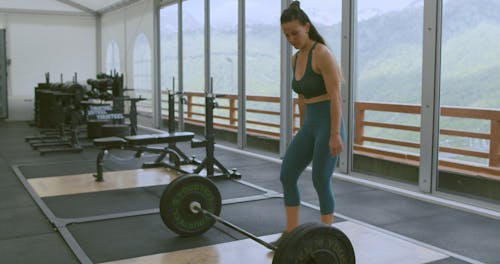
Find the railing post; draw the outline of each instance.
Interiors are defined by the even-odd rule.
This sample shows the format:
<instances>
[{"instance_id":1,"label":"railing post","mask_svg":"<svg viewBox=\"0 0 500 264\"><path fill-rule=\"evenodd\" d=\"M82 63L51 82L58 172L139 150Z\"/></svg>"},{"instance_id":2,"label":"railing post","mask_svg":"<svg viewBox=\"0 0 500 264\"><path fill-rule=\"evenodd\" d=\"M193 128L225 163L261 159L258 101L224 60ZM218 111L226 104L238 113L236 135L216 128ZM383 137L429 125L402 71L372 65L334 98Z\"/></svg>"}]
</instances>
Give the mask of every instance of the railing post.
<instances>
[{"instance_id":1,"label":"railing post","mask_svg":"<svg viewBox=\"0 0 500 264\"><path fill-rule=\"evenodd\" d=\"M491 121L490 146L490 151L489 166L492 167L500 167L500 119L492 119Z\"/></svg>"},{"instance_id":2,"label":"railing post","mask_svg":"<svg viewBox=\"0 0 500 264\"><path fill-rule=\"evenodd\" d=\"M363 141L364 135L364 125L365 113L365 109L364 107L360 107L361 104L357 103L355 103L355 132L354 143L357 145L363 145L364 139Z\"/></svg>"},{"instance_id":3,"label":"railing post","mask_svg":"<svg viewBox=\"0 0 500 264\"><path fill-rule=\"evenodd\" d=\"M186 93L187 97L187 114L188 118L192 118L192 95Z\"/></svg>"},{"instance_id":4,"label":"railing post","mask_svg":"<svg viewBox=\"0 0 500 264\"><path fill-rule=\"evenodd\" d=\"M229 117L230 125L234 125L236 120L235 115L235 98L231 97L229 100Z\"/></svg>"}]
</instances>

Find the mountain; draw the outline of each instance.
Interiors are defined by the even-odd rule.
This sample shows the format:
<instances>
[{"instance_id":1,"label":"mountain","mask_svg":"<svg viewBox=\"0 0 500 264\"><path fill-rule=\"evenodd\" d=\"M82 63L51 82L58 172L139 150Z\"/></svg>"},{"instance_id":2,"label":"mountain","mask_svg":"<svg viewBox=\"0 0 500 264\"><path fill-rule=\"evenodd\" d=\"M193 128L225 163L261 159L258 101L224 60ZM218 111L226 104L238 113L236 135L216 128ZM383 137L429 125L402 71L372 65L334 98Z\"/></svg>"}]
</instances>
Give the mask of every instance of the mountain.
<instances>
[{"instance_id":1,"label":"mountain","mask_svg":"<svg viewBox=\"0 0 500 264\"><path fill-rule=\"evenodd\" d=\"M443 6L441 74L441 105L500 109L500 0L446 0ZM421 104L423 21L423 0L416 0L404 8L386 13L372 13L365 20L363 15L357 24L357 39L355 52L357 76L356 100L396 103ZM280 44L281 30L279 25L261 22L257 17L255 21L250 21L246 31L246 69L247 93L253 95L279 96L280 60ZM212 74L216 84L215 91L222 93L236 93L237 33L233 25L232 30L212 28ZM202 31L187 31L184 36L185 78L186 90L203 90L203 38ZM334 55L340 60L340 24L330 25L326 23L317 23L317 28L322 33ZM476 130L488 132L489 124L473 125L464 121L461 127L472 127ZM188 28L200 28L195 18L191 18ZM404 116L391 119L391 122L408 122L408 118ZM398 135L418 141L418 136ZM443 120L442 127L452 126L451 122ZM390 120L385 116L379 116L380 120ZM410 122L418 124L419 118Z\"/></svg>"}]
</instances>

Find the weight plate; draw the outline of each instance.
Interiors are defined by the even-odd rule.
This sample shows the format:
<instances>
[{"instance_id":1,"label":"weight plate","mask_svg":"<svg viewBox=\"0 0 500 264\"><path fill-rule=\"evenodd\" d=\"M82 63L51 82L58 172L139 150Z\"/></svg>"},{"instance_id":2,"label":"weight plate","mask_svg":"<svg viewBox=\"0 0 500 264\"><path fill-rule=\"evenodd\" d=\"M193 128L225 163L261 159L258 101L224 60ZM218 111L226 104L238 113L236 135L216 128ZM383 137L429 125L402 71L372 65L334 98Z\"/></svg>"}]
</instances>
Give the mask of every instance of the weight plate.
<instances>
[{"instance_id":1,"label":"weight plate","mask_svg":"<svg viewBox=\"0 0 500 264\"><path fill-rule=\"evenodd\" d=\"M294 264L308 264L312 263L321 264L355 264L355 254L351 242L345 234L337 228L317 223L307 223L296 228L286 236L280 246L276 251L273 260L272 264L283 264L287 263Z\"/></svg>"},{"instance_id":2,"label":"weight plate","mask_svg":"<svg viewBox=\"0 0 500 264\"><path fill-rule=\"evenodd\" d=\"M183 175L173 180L166 188L162 195L160 202L160 214L163 221L168 228L179 235L184 237L200 235L212 227L215 223L215 219L200 212L193 212L190 207L194 201L206 210L218 216L221 210L221 196L217 187L212 181L207 178L196 175Z\"/></svg>"}]
</instances>

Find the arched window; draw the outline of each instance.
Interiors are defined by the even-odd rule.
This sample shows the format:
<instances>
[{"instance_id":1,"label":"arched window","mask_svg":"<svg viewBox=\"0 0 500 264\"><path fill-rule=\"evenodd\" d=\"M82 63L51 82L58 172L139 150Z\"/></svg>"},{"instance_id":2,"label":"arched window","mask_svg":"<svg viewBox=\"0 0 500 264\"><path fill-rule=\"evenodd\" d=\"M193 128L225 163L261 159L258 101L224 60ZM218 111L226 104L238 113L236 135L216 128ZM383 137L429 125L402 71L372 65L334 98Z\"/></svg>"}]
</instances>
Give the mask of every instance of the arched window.
<instances>
[{"instance_id":1,"label":"arched window","mask_svg":"<svg viewBox=\"0 0 500 264\"><path fill-rule=\"evenodd\" d=\"M147 37L142 33L137 36L135 42L133 52L133 88L137 96L141 96L148 99L152 98L151 65L151 49Z\"/></svg>"},{"instance_id":2,"label":"arched window","mask_svg":"<svg viewBox=\"0 0 500 264\"><path fill-rule=\"evenodd\" d=\"M108 74L113 71L120 72L120 63L119 48L117 43L113 40L111 40L108 45L107 47L106 56L105 67L107 75Z\"/></svg>"}]
</instances>

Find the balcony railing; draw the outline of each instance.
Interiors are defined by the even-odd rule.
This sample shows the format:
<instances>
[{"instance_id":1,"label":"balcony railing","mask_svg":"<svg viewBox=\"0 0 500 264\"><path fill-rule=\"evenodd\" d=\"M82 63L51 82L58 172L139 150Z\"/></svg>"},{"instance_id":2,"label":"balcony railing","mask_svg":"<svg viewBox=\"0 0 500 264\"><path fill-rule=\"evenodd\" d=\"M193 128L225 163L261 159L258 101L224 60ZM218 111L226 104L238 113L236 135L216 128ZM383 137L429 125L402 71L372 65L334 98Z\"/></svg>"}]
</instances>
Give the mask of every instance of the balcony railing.
<instances>
[{"instance_id":1,"label":"balcony railing","mask_svg":"<svg viewBox=\"0 0 500 264\"><path fill-rule=\"evenodd\" d=\"M247 133L253 135L266 137L279 140L280 118L280 98L268 96L247 96L246 123L247 129ZM236 132L238 129L238 95L218 95L216 100L219 106L214 111L214 128L223 129ZM184 118L185 122L200 125L204 124L205 112L205 93L185 92L186 104ZM162 117L168 118L168 111L167 107L168 103L166 99L162 99ZM298 110L296 110L294 116L294 132L298 131L299 117ZM297 100L293 100L294 108L298 109ZM162 91L163 97L167 99L166 92ZM254 103L263 105L259 106L252 106Z\"/></svg>"},{"instance_id":2,"label":"balcony railing","mask_svg":"<svg viewBox=\"0 0 500 264\"><path fill-rule=\"evenodd\" d=\"M368 111L383 112L390 115L407 114L420 118L420 105L362 102L355 102L355 124L354 153L356 154L418 166L419 162L419 137L414 141L397 140L380 136L368 136L365 132L367 127L396 130L403 132L420 132L420 126L396 123L385 122L376 122L364 119ZM500 179L500 137L500 110L441 106L441 116L465 119L484 120L490 123L490 129L489 133L474 132L449 129L440 129L440 136L450 136L489 141L489 151L483 151L444 146L439 147L440 153L446 153L475 158L479 158L487 160L486 164L449 158L439 157L439 169L471 175ZM280 115L279 108L280 98L267 96L247 96L247 134L279 140ZM238 126L238 95L225 95L217 98L219 106L214 113L214 124L216 128L237 132ZM186 102L184 117L186 123L203 126L204 122L204 93L185 92ZM299 128L299 117L297 100L293 100L294 113L293 118L293 124L294 134ZM162 100L162 116L168 119L167 112L166 92L162 92L164 100ZM142 106L141 111L151 112L151 108ZM252 106L259 103L262 105Z\"/></svg>"},{"instance_id":3,"label":"balcony railing","mask_svg":"<svg viewBox=\"0 0 500 264\"><path fill-rule=\"evenodd\" d=\"M461 119L478 120L482 120L488 122L490 127L489 133L473 132L464 130L448 129L440 129L440 136L450 136L489 141L489 151L482 151L453 147L439 146L439 152L460 155L460 156L486 159L488 164L483 164L475 162L468 162L455 159L443 158L439 157L439 169L447 170L460 173L482 176L490 178L492 176L496 177L500 176L500 110L441 106L441 117L449 117ZM367 142L377 143L395 147L395 149L403 147L408 148L419 149L421 144L413 142L376 137L369 137L365 135L365 127L373 127L391 129L402 131L420 132L420 126L410 125L395 124L387 122L379 122L367 121L365 118L367 111L384 112L394 114L407 114L420 116L420 106L418 105L365 102L355 102L355 125L354 152L360 154L369 155L374 157L412 164L418 166L419 159L419 155L408 152L393 150L385 148L371 146L367 146Z\"/></svg>"}]
</instances>

